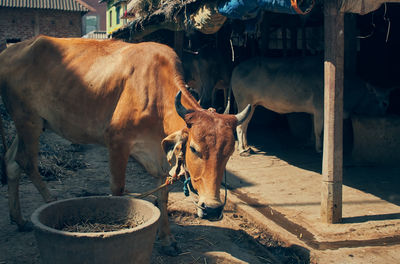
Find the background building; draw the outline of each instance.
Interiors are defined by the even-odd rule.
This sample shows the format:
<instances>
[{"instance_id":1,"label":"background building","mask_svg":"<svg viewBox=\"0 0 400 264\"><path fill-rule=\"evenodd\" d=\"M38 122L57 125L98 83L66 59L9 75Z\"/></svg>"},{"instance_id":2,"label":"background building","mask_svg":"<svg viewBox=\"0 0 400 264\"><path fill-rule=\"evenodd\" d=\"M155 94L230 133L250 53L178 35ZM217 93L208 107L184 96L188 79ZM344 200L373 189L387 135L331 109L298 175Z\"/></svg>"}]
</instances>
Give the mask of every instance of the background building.
<instances>
[{"instance_id":1,"label":"background building","mask_svg":"<svg viewBox=\"0 0 400 264\"><path fill-rule=\"evenodd\" d=\"M96 10L91 10L86 14L84 15L83 20L83 34L87 34L94 31L95 32L105 32L106 30L106 17L107 7L105 3L100 3L99 0L85 0L89 5L95 9Z\"/></svg>"},{"instance_id":2,"label":"background building","mask_svg":"<svg viewBox=\"0 0 400 264\"><path fill-rule=\"evenodd\" d=\"M127 23L126 19L122 19L121 17L123 17L127 10L127 0L102 0L99 2L105 2L107 3L106 20L106 31L108 36L112 35L112 33L116 31L127 24Z\"/></svg>"},{"instance_id":3,"label":"background building","mask_svg":"<svg viewBox=\"0 0 400 264\"><path fill-rule=\"evenodd\" d=\"M91 6L80 0L58 0L36 1L0 0L0 50L4 49L8 44L18 42L35 36L41 34L58 37L82 37L82 16L90 11L96 11Z\"/></svg>"}]
</instances>

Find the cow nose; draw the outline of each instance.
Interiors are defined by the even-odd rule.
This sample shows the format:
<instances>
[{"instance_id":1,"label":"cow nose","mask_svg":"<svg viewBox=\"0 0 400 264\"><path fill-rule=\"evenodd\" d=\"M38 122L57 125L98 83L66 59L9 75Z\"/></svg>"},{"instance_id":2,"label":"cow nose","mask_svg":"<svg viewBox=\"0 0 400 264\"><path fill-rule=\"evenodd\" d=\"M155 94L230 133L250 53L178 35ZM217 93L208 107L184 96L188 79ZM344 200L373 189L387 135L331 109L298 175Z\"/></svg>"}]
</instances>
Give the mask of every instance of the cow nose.
<instances>
[{"instance_id":1,"label":"cow nose","mask_svg":"<svg viewBox=\"0 0 400 264\"><path fill-rule=\"evenodd\" d=\"M218 221L222 219L223 217L223 211L224 207L223 205L216 207L208 207L206 204L202 203L201 208L198 208L198 216L203 219L206 219L210 221Z\"/></svg>"}]
</instances>

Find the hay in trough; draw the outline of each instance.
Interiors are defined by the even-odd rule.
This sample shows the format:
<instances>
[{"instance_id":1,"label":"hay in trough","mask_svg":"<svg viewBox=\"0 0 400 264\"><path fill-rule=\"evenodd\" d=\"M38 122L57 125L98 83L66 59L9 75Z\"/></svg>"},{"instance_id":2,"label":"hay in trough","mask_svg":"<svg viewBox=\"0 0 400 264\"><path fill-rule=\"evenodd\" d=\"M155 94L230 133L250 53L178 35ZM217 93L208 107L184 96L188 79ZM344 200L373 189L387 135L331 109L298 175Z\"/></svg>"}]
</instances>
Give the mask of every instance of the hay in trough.
<instances>
[{"instance_id":1,"label":"hay in trough","mask_svg":"<svg viewBox=\"0 0 400 264\"><path fill-rule=\"evenodd\" d=\"M133 228L140 225L144 223L144 219L141 219L137 217L130 218L126 218L118 219L117 220L113 219L109 219L105 218L96 220L89 220L87 219L79 221L73 224L66 223L61 229L62 231L71 232L89 233L92 232L110 232L125 229Z\"/></svg>"}]
</instances>

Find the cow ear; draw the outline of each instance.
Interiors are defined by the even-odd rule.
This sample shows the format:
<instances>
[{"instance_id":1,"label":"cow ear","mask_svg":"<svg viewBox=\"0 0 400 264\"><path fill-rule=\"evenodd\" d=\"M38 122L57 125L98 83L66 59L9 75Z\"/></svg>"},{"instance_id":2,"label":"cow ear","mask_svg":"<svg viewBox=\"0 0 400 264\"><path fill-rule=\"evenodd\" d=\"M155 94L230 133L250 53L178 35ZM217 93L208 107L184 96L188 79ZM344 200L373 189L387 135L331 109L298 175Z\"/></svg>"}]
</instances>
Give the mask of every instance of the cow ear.
<instances>
[{"instance_id":1,"label":"cow ear","mask_svg":"<svg viewBox=\"0 0 400 264\"><path fill-rule=\"evenodd\" d=\"M164 152L165 152L168 161L171 166L175 163L174 158L177 159L183 159L184 157L184 146L186 142L188 137L188 133L184 128L183 130L177 131L169 135L165 138L163 139L161 143Z\"/></svg>"}]
</instances>

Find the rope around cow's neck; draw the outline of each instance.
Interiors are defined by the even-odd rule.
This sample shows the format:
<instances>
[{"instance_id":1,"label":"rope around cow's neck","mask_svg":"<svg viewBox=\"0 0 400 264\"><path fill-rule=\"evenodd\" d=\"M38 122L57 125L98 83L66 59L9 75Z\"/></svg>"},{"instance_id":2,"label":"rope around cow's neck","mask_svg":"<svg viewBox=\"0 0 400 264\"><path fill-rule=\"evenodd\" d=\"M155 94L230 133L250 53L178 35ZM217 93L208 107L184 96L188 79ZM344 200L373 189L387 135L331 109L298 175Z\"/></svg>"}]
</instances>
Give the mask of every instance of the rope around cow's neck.
<instances>
[{"instance_id":1,"label":"rope around cow's neck","mask_svg":"<svg viewBox=\"0 0 400 264\"><path fill-rule=\"evenodd\" d=\"M180 179L179 172L180 172L180 168L183 163L183 161L184 160L180 159L178 161L177 167L175 171L174 175L166 177L166 181L161 185L149 191L139 194L129 193L125 192L124 195L125 195L140 199L144 198L160 190L161 189L173 184ZM185 170L185 175L186 173L186 168Z\"/></svg>"},{"instance_id":2,"label":"rope around cow's neck","mask_svg":"<svg viewBox=\"0 0 400 264\"><path fill-rule=\"evenodd\" d=\"M167 176L165 183L149 191L141 193L142 194L137 194L125 192L124 195L131 196L131 197L141 199L146 197L158 191L163 188L168 187L166 186L171 185L176 182L180 178L175 175L171 176Z\"/></svg>"},{"instance_id":3,"label":"rope around cow's neck","mask_svg":"<svg viewBox=\"0 0 400 264\"><path fill-rule=\"evenodd\" d=\"M139 199L140 199L144 198L156 192L161 189L173 184L180 179L179 173L182 162L178 161L178 165L176 170L173 176L167 176L165 183L149 191L141 193L142 194L126 193L123 194L129 196ZM227 199L227 194L226 173L226 168L224 171L224 183L225 193L224 202L222 206L224 207L226 205ZM185 183L190 181L190 177L188 172L186 168L187 167L183 165L185 178L186 178ZM193 195L191 197L192 201L196 207L205 210L205 207L204 207L200 205L194 200ZM192 188L187 188L188 190L194 194L198 194L197 193L193 192ZM186 196L190 196L186 194L185 189L184 191ZM185 186L184 184L184 190L185 188L186 184Z\"/></svg>"}]
</instances>

